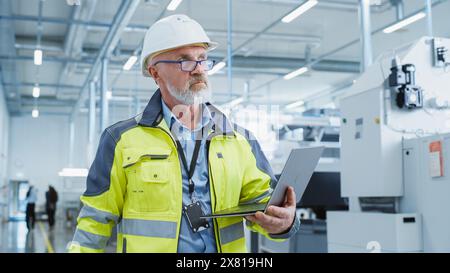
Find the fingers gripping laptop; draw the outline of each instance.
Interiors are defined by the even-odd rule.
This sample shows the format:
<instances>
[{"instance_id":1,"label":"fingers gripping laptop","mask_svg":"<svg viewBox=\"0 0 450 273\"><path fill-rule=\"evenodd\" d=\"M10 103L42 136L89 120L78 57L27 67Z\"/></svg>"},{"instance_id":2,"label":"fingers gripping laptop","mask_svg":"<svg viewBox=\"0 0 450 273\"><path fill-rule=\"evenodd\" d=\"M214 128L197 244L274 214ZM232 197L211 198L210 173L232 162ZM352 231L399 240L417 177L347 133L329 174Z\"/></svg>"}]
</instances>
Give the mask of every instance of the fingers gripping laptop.
<instances>
[{"instance_id":1,"label":"fingers gripping laptop","mask_svg":"<svg viewBox=\"0 0 450 273\"><path fill-rule=\"evenodd\" d=\"M284 167L279 180L274 189L270 198L267 203L256 203L241 205L216 212L209 215L205 215L200 218L211 218L228 217L254 215L258 211L265 212L270 205L281 206L285 199L285 195L286 191L289 186L293 187L297 197L297 202L300 201L303 194L322 154L324 147L320 146L321 147L300 148L292 150Z\"/></svg>"}]
</instances>

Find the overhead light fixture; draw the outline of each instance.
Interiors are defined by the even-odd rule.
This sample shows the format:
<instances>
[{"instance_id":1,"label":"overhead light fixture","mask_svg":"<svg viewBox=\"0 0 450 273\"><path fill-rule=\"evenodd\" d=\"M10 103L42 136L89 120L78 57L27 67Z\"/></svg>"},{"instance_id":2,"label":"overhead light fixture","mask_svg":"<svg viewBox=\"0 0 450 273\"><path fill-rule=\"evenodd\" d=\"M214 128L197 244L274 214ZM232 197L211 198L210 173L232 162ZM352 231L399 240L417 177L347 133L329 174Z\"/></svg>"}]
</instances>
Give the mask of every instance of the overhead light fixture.
<instances>
[{"instance_id":1,"label":"overhead light fixture","mask_svg":"<svg viewBox=\"0 0 450 273\"><path fill-rule=\"evenodd\" d=\"M288 109L291 109L299 107L304 105L305 103L305 102L301 100L302 101L299 101L289 104L284 108Z\"/></svg>"},{"instance_id":2,"label":"overhead light fixture","mask_svg":"<svg viewBox=\"0 0 450 273\"><path fill-rule=\"evenodd\" d=\"M84 168L63 168L58 174L59 176L64 177L87 177L88 175L88 169Z\"/></svg>"},{"instance_id":3,"label":"overhead light fixture","mask_svg":"<svg viewBox=\"0 0 450 273\"><path fill-rule=\"evenodd\" d=\"M36 108L32 110L32 117L34 118L38 118L39 116L39 110Z\"/></svg>"},{"instance_id":4,"label":"overhead light fixture","mask_svg":"<svg viewBox=\"0 0 450 273\"><path fill-rule=\"evenodd\" d=\"M176 10L179 5L182 1L183 0L172 0L167 7L167 10L172 11Z\"/></svg>"},{"instance_id":5,"label":"overhead light fixture","mask_svg":"<svg viewBox=\"0 0 450 273\"><path fill-rule=\"evenodd\" d=\"M109 100L112 98L112 91L108 90L107 92L106 90L106 99Z\"/></svg>"},{"instance_id":6,"label":"overhead light fixture","mask_svg":"<svg viewBox=\"0 0 450 273\"><path fill-rule=\"evenodd\" d=\"M34 64L37 65L41 65L42 63L42 50L38 49L37 48L34 52Z\"/></svg>"},{"instance_id":7,"label":"overhead light fixture","mask_svg":"<svg viewBox=\"0 0 450 273\"><path fill-rule=\"evenodd\" d=\"M289 23L299 16L307 11L316 5L319 2L316 0L308 0L302 4L296 9L289 13L289 14L282 18L282 22L285 23Z\"/></svg>"},{"instance_id":8,"label":"overhead light fixture","mask_svg":"<svg viewBox=\"0 0 450 273\"><path fill-rule=\"evenodd\" d=\"M417 21L426 17L426 15L423 11L412 16L406 18L384 29L383 32L387 34L394 32L400 29Z\"/></svg>"},{"instance_id":9,"label":"overhead light fixture","mask_svg":"<svg viewBox=\"0 0 450 273\"><path fill-rule=\"evenodd\" d=\"M131 55L125 64L124 63L123 70L127 70L127 71L131 69L136 62L137 60L137 56L133 55L132 56Z\"/></svg>"},{"instance_id":10,"label":"overhead light fixture","mask_svg":"<svg viewBox=\"0 0 450 273\"><path fill-rule=\"evenodd\" d=\"M222 69L226 66L226 63L224 62L220 62L214 66L209 72L208 70L208 75L212 75L216 73Z\"/></svg>"},{"instance_id":11,"label":"overhead light fixture","mask_svg":"<svg viewBox=\"0 0 450 273\"><path fill-rule=\"evenodd\" d=\"M283 77L285 80L289 80L302 74L306 73L308 70L308 68L307 67L303 67L287 74Z\"/></svg>"},{"instance_id":12,"label":"overhead light fixture","mask_svg":"<svg viewBox=\"0 0 450 273\"><path fill-rule=\"evenodd\" d=\"M33 86L32 96L35 98L39 98L40 94L40 89L38 85L37 84L34 88Z\"/></svg>"}]
</instances>

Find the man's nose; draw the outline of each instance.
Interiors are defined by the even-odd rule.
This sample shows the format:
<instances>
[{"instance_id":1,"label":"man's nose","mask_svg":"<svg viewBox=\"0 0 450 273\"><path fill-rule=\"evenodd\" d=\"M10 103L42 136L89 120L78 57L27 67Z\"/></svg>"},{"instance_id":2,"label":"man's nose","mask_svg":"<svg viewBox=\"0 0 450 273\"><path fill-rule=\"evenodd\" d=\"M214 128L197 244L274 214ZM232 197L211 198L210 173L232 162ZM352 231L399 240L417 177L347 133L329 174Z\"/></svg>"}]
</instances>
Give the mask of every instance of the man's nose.
<instances>
[{"instance_id":1,"label":"man's nose","mask_svg":"<svg viewBox=\"0 0 450 273\"><path fill-rule=\"evenodd\" d=\"M194 75L197 74L205 74L205 71L203 66L199 63L198 62L195 68L195 69L190 73Z\"/></svg>"}]
</instances>

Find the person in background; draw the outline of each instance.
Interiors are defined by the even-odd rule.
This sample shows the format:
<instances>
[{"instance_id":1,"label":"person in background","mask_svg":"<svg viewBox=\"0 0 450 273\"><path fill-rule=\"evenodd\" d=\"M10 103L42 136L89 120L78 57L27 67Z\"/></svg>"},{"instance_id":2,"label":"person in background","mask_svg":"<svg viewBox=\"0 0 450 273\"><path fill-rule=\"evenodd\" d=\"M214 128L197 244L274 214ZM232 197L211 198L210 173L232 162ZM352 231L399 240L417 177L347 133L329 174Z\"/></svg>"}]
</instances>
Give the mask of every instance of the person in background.
<instances>
[{"instance_id":1,"label":"person in background","mask_svg":"<svg viewBox=\"0 0 450 273\"><path fill-rule=\"evenodd\" d=\"M35 219L35 206L37 199L37 191L38 191L34 186L30 186L26 196L27 203L26 212L26 221L28 230L34 229Z\"/></svg>"},{"instance_id":2,"label":"person in background","mask_svg":"<svg viewBox=\"0 0 450 273\"><path fill-rule=\"evenodd\" d=\"M58 195L56 190L51 186L49 186L49 190L46 193L46 212L48 216L48 221L50 229L51 228L53 228L55 221L56 204L58 200Z\"/></svg>"}]
</instances>

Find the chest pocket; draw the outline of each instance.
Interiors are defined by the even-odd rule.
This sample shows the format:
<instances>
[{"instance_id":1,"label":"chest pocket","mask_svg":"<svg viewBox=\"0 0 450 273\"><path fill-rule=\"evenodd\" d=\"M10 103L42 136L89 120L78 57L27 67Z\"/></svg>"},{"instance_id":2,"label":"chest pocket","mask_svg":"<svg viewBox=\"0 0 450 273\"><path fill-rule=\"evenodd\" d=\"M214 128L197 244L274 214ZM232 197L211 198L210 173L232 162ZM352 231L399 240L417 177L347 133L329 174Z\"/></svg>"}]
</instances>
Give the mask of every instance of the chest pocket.
<instances>
[{"instance_id":1,"label":"chest pocket","mask_svg":"<svg viewBox=\"0 0 450 273\"><path fill-rule=\"evenodd\" d=\"M170 157L172 150L168 148L153 147L144 150L132 148L128 149L124 149L123 156L123 167L127 176L128 185L127 186L127 194L129 205L129 209L136 212L164 212L170 210L173 204L171 195L174 185L170 170L172 164Z\"/></svg>"}]
</instances>

